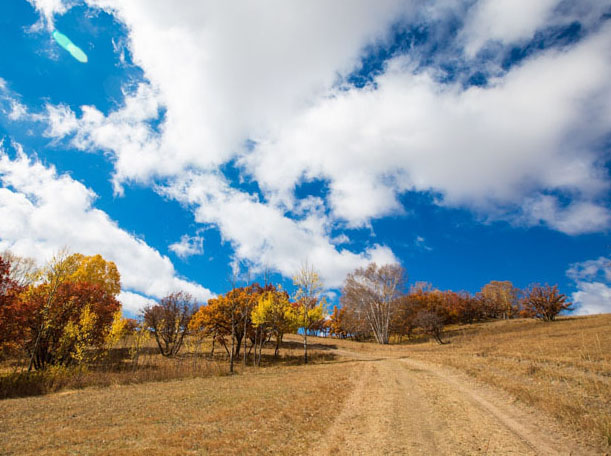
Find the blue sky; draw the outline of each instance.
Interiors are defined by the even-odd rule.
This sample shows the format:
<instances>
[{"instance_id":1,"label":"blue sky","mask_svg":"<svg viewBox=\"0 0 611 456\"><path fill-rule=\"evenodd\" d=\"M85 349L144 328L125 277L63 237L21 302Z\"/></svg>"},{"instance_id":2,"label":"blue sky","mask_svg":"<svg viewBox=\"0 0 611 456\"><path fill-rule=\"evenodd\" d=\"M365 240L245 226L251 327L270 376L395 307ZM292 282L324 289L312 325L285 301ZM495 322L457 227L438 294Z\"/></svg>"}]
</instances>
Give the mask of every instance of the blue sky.
<instances>
[{"instance_id":1,"label":"blue sky","mask_svg":"<svg viewBox=\"0 0 611 456\"><path fill-rule=\"evenodd\" d=\"M63 246L87 254L99 253L117 263L122 274L124 309L133 316L145 303L181 288L204 300L231 287L228 278L235 267L256 279L266 269L289 289L291 276L306 259L319 270L327 288L336 295L346 274L370 261L402 263L411 282L426 281L439 288L475 292L491 280L509 280L521 288L535 282L556 284L578 304L580 313L611 312L610 167L611 153L611 1L423 1L275 2L224 5L219 2L114 1L10 0L0 4L0 248L44 261ZM88 63L79 63L52 39L53 29L65 34L88 55Z\"/></svg>"}]
</instances>

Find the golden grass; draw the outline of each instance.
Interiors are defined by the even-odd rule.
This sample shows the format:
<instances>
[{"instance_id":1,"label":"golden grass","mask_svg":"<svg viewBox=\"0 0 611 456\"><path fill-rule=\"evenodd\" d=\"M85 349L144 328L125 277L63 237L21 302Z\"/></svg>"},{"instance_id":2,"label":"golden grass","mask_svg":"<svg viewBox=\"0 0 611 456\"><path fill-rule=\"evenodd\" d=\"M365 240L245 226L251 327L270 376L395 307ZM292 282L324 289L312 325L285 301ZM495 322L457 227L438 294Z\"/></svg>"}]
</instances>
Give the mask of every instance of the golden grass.
<instances>
[{"instance_id":1,"label":"golden grass","mask_svg":"<svg viewBox=\"0 0 611 456\"><path fill-rule=\"evenodd\" d=\"M338 370L337 365L325 364L303 366L273 367L231 377L193 379L71 391L44 396L0 401L0 440L3 454L97 454L120 455L145 454L149 455L220 454L309 454L331 422L350 388L350 379L355 364L346 363Z\"/></svg>"},{"instance_id":2,"label":"golden grass","mask_svg":"<svg viewBox=\"0 0 611 456\"><path fill-rule=\"evenodd\" d=\"M408 356L458 368L478 379L509 392L517 398L550 414L566 425L582 434L584 441L604 447L611 446L611 314L588 317L568 317L549 324L534 320L512 320L451 328L447 335L451 343L443 346L430 342L407 346L404 353Z\"/></svg>"},{"instance_id":3,"label":"golden grass","mask_svg":"<svg viewBox=\"0 0 611 456\"><path fill-rule=\"evenodd\" d=\"M237 376L225 376L228 368L225 351L219 346L215 358L208 357L209 346L190 345L178 359L169 360L160 356L149 346L140 357L137 370L130 370L127 359L123 370L83 372L78 384L59 384L49 390L111 385L107 388L88 388L41 396L0 401L0 453L5 454L195 454L311 453L352 387L351 379L359 364L339 358L333 349L370 358L407 356L457 368L480 380L510 392L518 399L555 417L588 444L597 445L605 452L611 444L611 314L592 317L564 318L550 324L532 320L512 320L449 328L445 338L452 343L440 345L423 337L412 342L382 346L373 343L309 337L312 365L302 366L302 337L287 334L279 360L272 360L273 346L265 347L261 369L252 367L252 357L246 369L236 361ZM148 382L138 385L122 384Z\"/></svg>"},{"instance_id":4,"label":"golden grass","mask_svg":"<svg viewBox=\"0 0 611 456\"><path fill-rule=\"evenodd\" d=\"M229 374L228 356L225 350L217 345L214 357L210 355L211 341L199 341L191 338L177 357L169 358L161 356L154 340L148 340L141 349L137 361L131 359L128 348L129 341L122 347L113 349L109 356L91 366L63 367L51 367L43 371L27 372L27 360L8 360L0 365L0 399L41 395L69 389L80 389L90 387L106 387L115 385L132 384L190 378L223 376ZM277 359L273 357L274 348L272 343L265 345L262 354L261 367L276 365L297 365L302 363L302 349L299 344L287 342ZM235 361L235 371L253 370L254 353L247 358L247 366L243 367L243 358L241 354ZM333 359L335 355L313 350L310 358L313 363L322 362Z\"/></svg>"}]
</instances>

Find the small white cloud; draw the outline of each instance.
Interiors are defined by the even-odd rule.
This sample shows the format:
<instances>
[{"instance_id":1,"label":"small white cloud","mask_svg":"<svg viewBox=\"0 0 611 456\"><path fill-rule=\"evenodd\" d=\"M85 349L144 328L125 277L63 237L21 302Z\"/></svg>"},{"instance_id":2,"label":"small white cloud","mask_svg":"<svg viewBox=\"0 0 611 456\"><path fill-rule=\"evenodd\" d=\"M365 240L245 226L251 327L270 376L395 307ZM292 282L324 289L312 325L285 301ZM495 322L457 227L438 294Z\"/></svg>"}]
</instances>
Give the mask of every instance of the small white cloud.
<instances>
[{"instance_id":1,"label":"small white cloud","mask_svg":"<svg viewBox=\"0 0 611 456\"><path fill-rule=\"evenodd\" d=\"M611 287L605 283L595 282L591 283L583 282L578 282L578 291L572 294L572 300L577 306L576 315L588 315L606 313L611 313Z\"/></svg>"},{"instance_id":2,"label":"small white cloud","mask_svg":"<svg viewBox=\"0 0 611 456\"><path fill-rule=\"evenodd\" d=\"M182 235L180 241L169 245L169 249L174 252L177 256L183 260L190 256L195 255L201 255L204 251L203 247L203 243L204 239L200 236L194 236Z\"/></svg>"},{"instance_id":3,"label":"small white cloud","mask_svg":"<svg viewBox=\"0 0 611 456\"><path fill-rule=\"evenodd\" d=\"M560 206L556 197L549 195L539 195L526 199L521 209L521 214L514 221L531 226L540 224L544 224L556 230L571 235L604 231L611 223L611 211L602 205L587 201L575 201L564 207Z\"/></svg>"},{"instance_id":4,"label":"small white cloud","mask_svg":"<svg viewBox=\"0 0 611 456\"><path fill-rule=\"evenodd\" d=\"M499 41L505 43L531 38L535 31L544 24L551 14L553 8L562 1L560 0L479 0L472 8L467 18L466 23L461 32L461 37L466 41L465 50L468 56L472 56L489 41Z\"/></svg>"},{"instance_id":5,"label":"small white cloud","mask_svg":"<svg viewBox=\"0 0 611 456\"><path fill-rule=\"evenodd\" d=\"M567 271L567 276L576 281L583 280L588 280L592 281L597 279L609 282L611 282L611 259L604 257L600 257L597 259L572 264Z\"/></svg>"},{"instance_id":6,"label":"small white cloud","mask_svg":"<svg viewBox=\"0 0 611 456\"><path fill-rule=\"evenodd\" d=\"M432 247L428 246L424 237L418 235L415 240L414 243L417 248L428 251L432 251Z\"/></svg>"},{"instance_id":7,"label":"small white cloud","mask_svg":"<svg viewBox=\"0 0 611 456\"><path fill-rule=\"evenodd\" d=\"M64 14L68 10L70 1L65 0L27 0L41 15L41 20L40 27L43 20L47 27L51 31L54 27L54 16Z\"/></svg>"},{"instance_id":8,"label":"small white cloud","mask_svg":"<svg viewBox=\"0 0 611 456\"><path fill-rule=\"evenodd\" d=\"M604 257L600 258L572 264L567 271L567 276L576 281L577 291L572 294L572 299L577 308L575 313L578 315L587 315L603 313L611 313L611 259Z\"/></svg>"},{"instance_id":9,"label":"small white cloud","mask_svg":"<svg viewBox=\"0 0 611 456\"><path fill-rule=\"evenodd\" d=\"M19 120L25 117L27 113L27 108L22 104L15 100L11 100L11 110L8 115L9 119L14 121Z\"/></svg>"},{"instance_id":10,"label":"small white cloud","mask_svg":"<svg viewBox=\"0 0 611 456\"><path fill-rule=\"evenodd\" d=\"M156 301L150 298L148 298L140 294L128 291L121 291L118 297L119 302L121 302L123 310L128 312L137 317L139 315L143 308L149 305L155 305Z\"/></svg>"}]
</instances>

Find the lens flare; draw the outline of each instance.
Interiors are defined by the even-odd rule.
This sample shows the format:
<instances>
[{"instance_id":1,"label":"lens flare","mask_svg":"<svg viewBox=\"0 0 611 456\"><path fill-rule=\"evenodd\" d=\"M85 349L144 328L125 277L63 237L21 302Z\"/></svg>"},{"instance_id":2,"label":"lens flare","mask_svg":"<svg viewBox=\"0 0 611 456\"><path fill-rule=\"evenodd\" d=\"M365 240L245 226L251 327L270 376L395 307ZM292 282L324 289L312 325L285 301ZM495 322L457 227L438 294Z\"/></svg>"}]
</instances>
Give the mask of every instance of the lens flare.
<instances>
[{"instance_id":1,"label":"lens flare","mask_svg":"<svg viewBox=\"0 0 611 456\"><path fill-rule=\"evenodd\" d=\"M87 55L77 46L65 35L56 30L51 34L55 40L60 46L66 50L77 60L82 63L86 63L88 60Z\"/></svg>"}]
</instances>

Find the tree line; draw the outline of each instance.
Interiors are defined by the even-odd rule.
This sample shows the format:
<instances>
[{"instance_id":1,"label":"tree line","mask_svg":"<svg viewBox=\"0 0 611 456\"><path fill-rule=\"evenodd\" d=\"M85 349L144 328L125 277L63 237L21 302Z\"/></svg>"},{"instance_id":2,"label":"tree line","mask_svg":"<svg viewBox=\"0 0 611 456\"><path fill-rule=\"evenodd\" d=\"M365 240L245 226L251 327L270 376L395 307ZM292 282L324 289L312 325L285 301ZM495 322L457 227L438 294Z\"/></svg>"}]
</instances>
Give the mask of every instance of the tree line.
<instances>
[{"instance_id":1,"label":"tree line","mask_svg":"<svg viewBox=\"0 0 611 456\"><path fill-rule=\"evenodd\" d=\"M188 293L177 291L144 308L138 320L123 318L118 298L121 289L119 272L115 264L99 255L88 256L61 252L39 269L32 260L7 253L0 254L0 357L22 353L27 356L28 370L43 370L50 366L86 365L101 356L125 336L134 338L137 348L145 337L153 337L162 356L175 357L183 347L186 337L211 340L211 355L219 348L226 354L232 372L236 362L260 364L263 346L271 343L277 358L285 334L298 332L302 335L304 363L308 363L308 335L314 334L361 340L372 339L381 344L388 344L392 335L411 338L415 331L429 334L442 344L443 326L454 323L471 323L492 319L530 317L551 321L562 311L571 309L570 304L556 287L535 285L526 290L519 290L509 282L490 282L474 295L464 292L442 291L423 283L415 284L405 293L406 275L401 266L394 264L378 266L374 263L348 274L341 291L340 304L328 315L323 285L314 267L305 263L293 278L295 292L291 295L279 285L253 283L233 288L201 305Z\"/></svg>"},{"instance_id":2,"label":"tree line","mask_svg":"<svg viewBox=\"0 0 611 456\"><path fill-rule=\"evenodd\" d=\"M497 319L526 318L536 318L546 321L553 321L560 312L572 310L572 305L564 294L559 293L557 286L535 284L522 291L508 281L491 281L474 295L464 291L459 292L437 290L427 283L416 283L405 293L406 273L400 265L394 264L379 266L373 263L364 268L358 268L345 279L340 300L341 307L335 307L326 324L329 334L343 338L348 337L360 340L371 338L382 344L388 344L392 335L411 338L416 330L426 333L442 343L442 332L445 325L454 324L471 324L477 322Z\"/></svg>"}]
</instances>

